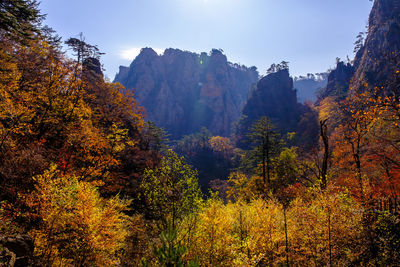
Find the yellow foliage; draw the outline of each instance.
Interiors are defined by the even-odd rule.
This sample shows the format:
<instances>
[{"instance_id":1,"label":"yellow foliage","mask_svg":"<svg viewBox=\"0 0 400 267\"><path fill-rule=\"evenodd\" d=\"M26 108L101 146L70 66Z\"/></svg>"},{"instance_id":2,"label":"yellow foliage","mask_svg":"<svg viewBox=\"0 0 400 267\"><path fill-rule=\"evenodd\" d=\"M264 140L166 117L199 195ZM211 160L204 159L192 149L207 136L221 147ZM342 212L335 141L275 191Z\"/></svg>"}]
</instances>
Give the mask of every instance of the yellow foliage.
<instances>
[{"instance_id":1,"label":"yellow foliage","mask_svg":"<svg viewBox=\"0 0 400 267\"><path fill-rule=\"evenodd\" d=\"M261 176L257 176L255 175L250 177L240 172L232 172L228 178L229 186L227 192L228 198L234 200L238 200L249 201L256 198L260 197L265 191L264 185Z\"/></svg>"},{"instance_id":2,"label":"yellow foliage","mask_svg":"<svg viewBox=\"0 0 400 267\"><path fill-rule=\"evenodd\" d=\"M331 118L331 117L339 114L339 107L337 103L333 97L326 97L321 101L319 109L319 120L323 121L324 120Z\"/></svg>"},{"instance_id":3,"label":"yellow foliage","mask_svg":"<svg viewBox=\"0 0 400 267\"><path fill-rule=\"evenodd\" d=\"M298 198L294 200L289 211L289 217L292 221L288 223L288 229L291 236L291 259L299 265L316 266L326 265L329 261L330 249L331 253L332 262L339 266L348 266L352 260L349 252L353 250L353 256L356 256L356 243L359 238L358 236L361 229L362 217L363 212L360 205L351 198L344 192L339 193L329 192L311 192L316 196L309 201ZM316 191L312 188L311 191Z\"/></svg>"},{"instance_id":4,"label":"yellow foliage","mask_svg":"<svg viewBox=\"0 0 400 267\"><path fill-rule=\"evenodd\" d=\"M201 257L199 260L201 265L216 266L224 266L232 264L233 252L232 247L235 239L229 233L231 232L233 224L233 219L231 215L220 200L210 199L200 214L199 213L197 227L194 234L194 243L196 244L189 253L189 255L195 255Z\"/></svg>"},{"instance_id":5,"label":"yellow foliage","mask_svg":"<svg viewBox=\"0 0 400 267\"><path fill-rule=\"evenodd\" d=\"M189 248L188 257L193 258L197 258L200 264L206 266L253 266L273 264L283 262L284 250L284 228L283 213L280 205L274 201L265 201L261 199L254 200L249 203L243 202L229 203L225 205L219 200L211 199L207 203L198 216L197 224L194 230L194 237L193 241L196 245Z\"/></svg>"},{"instance_id":6,"label":"yellow foliage","mask_svg":"<svg viewBox=\"0 0 400 267\"><path fill-rule=\"evenodd\" d=\"M197 259L201 266L282 266L286 264L286 244L284 210L282 204L273 199L266 200L258 198L248 202L240 200L234 203L223 204L221 200L215 199L210 199L198 214L196 224L192 229L191 245L186 256L189 259ZM304 195L293 200L286 210L286 217L289 261L296 266L322 266L329 263L329 250L333 264L341 266L348 265L357 255L357 242L362 226L362 217L363 211L359 204L346 193L333 191L321 192L313 188L303 193Z\"/></svg>"},{"instance_id":7,"label":"yellow foliage","mask_svg":"<svg viewBox=\"0 0 400 267\"><path fill-rule=\"evenodd\" d=\"M128 234L127 228L128 218L123 212L129 203L116 197L106 200L101 198L96 188L89 183L81 181L76 176L65 176L58 172L54 164L45 174L34 177L37 183L36 190L30 197L29 205L36 210L42 220L41 228L32 231L31 235L35 238L35 254L43 260L45 265L79 266L86 265L109 266L119 263L118 255L124 245L125 239Z\"/></svg>"},{"instance_id":8,"label":"yellow foliage","mask_svg":"<svg viewBox=\"0 0 400 267\"><path fill-rule=\"evenodd\" d=\"M233 146L232 146L230 141L229 138L218 136L213 136L209 141L211 148L215 151L220 152L227 153L233 150Z\"/></svg>"}]
</instances>

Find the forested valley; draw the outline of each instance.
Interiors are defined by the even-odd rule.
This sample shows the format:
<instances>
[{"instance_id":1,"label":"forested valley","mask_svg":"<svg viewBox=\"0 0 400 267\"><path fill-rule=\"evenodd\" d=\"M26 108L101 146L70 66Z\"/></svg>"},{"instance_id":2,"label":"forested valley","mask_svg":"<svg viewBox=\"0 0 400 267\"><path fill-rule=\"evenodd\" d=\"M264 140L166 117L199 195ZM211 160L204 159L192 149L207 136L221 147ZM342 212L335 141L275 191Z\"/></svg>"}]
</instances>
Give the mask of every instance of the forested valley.
<instances>
[{"instance_id":1,"label":"forested valley","mask_svg":"<svg viewBox=\"0 0 400 267\"><path fill-rule=\"evenodd\" d=\"M0 0L0 266L400 266L400 3L396 0L375 0L365 38L360 35L354 60L344 62L338 59L336 68L326 74L327 86L319 90L314 102L298 103L288 63L273 64L266 75L259 77L257 69L229 63L219 49L201 55L171 49L159 57L146 47L130 68L121 68L115 83L105 79L101 65L101 46L87 43L83 35L63 41L54 30L44 25L43 17L35 0ZM186 62L183 66L193 65L193 80L188 81L174 71L175 57ZM172 72L166 79L160 73ZM166 90L157 91L157 83ZM165 111L173 108L170 118Z\"/></svg>"}]
</instances>

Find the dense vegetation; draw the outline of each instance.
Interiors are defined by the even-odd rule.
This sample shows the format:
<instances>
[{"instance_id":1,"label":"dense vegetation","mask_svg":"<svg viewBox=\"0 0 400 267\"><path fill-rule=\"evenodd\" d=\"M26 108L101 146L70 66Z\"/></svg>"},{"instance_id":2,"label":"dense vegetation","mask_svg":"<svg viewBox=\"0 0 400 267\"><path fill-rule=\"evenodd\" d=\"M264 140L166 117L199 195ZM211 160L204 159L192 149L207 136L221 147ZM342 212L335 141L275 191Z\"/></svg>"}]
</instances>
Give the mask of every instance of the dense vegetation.
<instances>
[{"instance_id":1,"label":"dense vegetation","mask_svg":"<svg viewBox=\"0 0 400 267\"><path fill-rule=\"evenodd\" d=\"M399 68L389 68L391 81L380 86L364 81L362 88L349 88L346 93L330 91L313 106L307 106L319 130L319 139L306 146L299 145L299 133L283 131L269 118L261 114L247 125L239 140L247 145L237 147L237 135L232 138L213 136L205 129L174 143L172 149L166 145L166 134L150 122L144 122L142 112L132 95L119 84L104 81L101 69L99 48L85 42L84 37L67 39L66 43L74 55L72 59L66 56L59 37L50 29L41 25L41 18L35 1L18 0L0 2L0 263L21 266L318 266L326 265L349 266L396 266L400 261L400 226L399 209L400 177L400 127ZM200 190L197 171L173 150L187 157L203 176L210 175L211 191ZM280 75L282 70L272 71L271 75Z\"/></svg>"}]
</instances>

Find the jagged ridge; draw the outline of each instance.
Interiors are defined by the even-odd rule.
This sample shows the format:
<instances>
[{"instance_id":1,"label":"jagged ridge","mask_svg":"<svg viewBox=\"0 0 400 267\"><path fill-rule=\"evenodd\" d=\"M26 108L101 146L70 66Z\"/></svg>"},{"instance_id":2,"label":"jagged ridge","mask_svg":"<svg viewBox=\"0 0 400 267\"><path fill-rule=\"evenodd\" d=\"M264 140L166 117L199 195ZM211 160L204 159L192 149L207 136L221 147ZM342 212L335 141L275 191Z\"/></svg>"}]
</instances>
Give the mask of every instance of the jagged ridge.
<instances>
[{"instance_id":1,"label":"jagged ridge","mask_svg":"<svg viewBox=\"0 0 400 267\"><path fill-rule=\"evenodd\" d=\"M210 54L203 53L199 54L173 49L166 49L163 55L158 55L152 48L144 48L129 67L122 67L114 80L135 91L136 100L146 109L148 118L167 130L171 135L172 139L177 139L185 135L199 131L202 127L206 127L215 135L229 136L234 122L239 118L241 110L251 87L258 79L258 73L255 67L249 68L228 62L226 56L219 50L213 49Z\"/></svg>"}]
</instances>

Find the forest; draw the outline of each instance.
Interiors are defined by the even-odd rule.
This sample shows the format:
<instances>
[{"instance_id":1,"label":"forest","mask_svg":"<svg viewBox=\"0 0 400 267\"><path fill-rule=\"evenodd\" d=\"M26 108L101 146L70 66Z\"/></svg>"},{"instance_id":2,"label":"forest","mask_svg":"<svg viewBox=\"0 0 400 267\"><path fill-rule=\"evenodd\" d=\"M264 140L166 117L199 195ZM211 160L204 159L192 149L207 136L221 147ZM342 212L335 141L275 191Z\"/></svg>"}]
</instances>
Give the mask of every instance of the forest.
<instances>
[{"instance_id":1,"label":"forest","mask_svg":"<svg viewBox=\"0 0 400 267\"><path fill-rule=\"evenodd\" d=\"M56 32L47 26L35 0L1 0L0 5L0 266L400 266L400 45L383 52L377 46L374 34L379 27L375 20L371 20L367 39L358 45L356 59L347 65L342 62L329 74L328 85L315 102L295 107L300 121L283 128L279 121L252 109L256 104L249 106L247 115L240 118L230 136L216 135L205 128L171 141L166 131L145 118L146 111L135 98L135 92L105 78L101 66L101 49L96 45L87 43L83 35L63 41ZM289 76L287 62L271 66L267 77ZM399 42L400 28L392 27L397 31L389 33L384 43ZM347 67L352 69L350 82L344 84L341 78ZM377 14L387 0L378 0L373 5ZM392 8L399 26L400 6ZM265 97L256 90L254 96ZM374 48L380 52L369 54Z\"/></svg>"}]
</instances>

